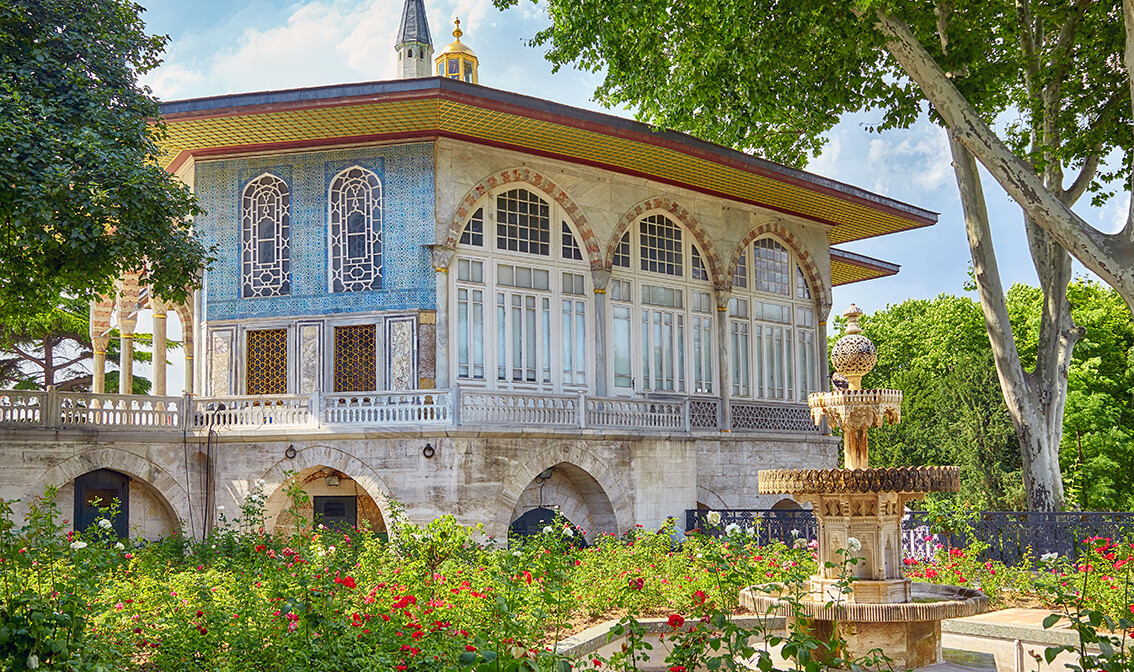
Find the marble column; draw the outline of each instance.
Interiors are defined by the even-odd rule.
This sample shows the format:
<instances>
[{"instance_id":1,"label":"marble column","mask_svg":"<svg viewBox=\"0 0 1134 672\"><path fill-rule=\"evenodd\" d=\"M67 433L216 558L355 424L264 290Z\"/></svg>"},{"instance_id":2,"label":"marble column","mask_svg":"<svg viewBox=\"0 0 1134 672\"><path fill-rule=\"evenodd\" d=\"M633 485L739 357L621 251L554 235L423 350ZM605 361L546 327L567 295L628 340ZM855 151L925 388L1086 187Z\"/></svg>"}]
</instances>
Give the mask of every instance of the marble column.
<instances>
[{"instance_id":1,"label":"marble column","mask_svg":"<svg viewBox=\"0 0 1134 672\"><path fill-rule=\"evenodd\" d=\"M603 397L608 395L607 344L606 294L612 274L611 269L593 269L591 273L594 289L594 327L592 332L595 336L595 383L593 387L597 396Z\"/></svg>"},{"instance_id":2,"label":"marble column","mask_svg":"<svg viewBox=\"0 0 1134 672\"><path fill-rule=\"evenodd\" d=\"M718 359L721 405L721 432L731 432L731 383L730 352L728 324L728 309L731 296L731 289L723 289L718 287L713 291L717 309L716 327L718 346Z\"/></svg>"},{"instance_id":3,"label":"marble column","mask_svg":"<svg viewBox=\"0 0 1134 672\"><path fill-rule=\"evenodd\" d=\"M136 274L130 274L123 279L118 299L118 325L121 337L119 366L120 370L119 385L119 394L133 394L133 369L134 337L140 298L140 288L138 284Z\"/></svg>"},{"instance_id":4,"label":"marble column","mask_svg":"<svg viewBox=\"0 0 1134 672\"><path fill-rule=\"evenodd\" d=\"M105 367L107 350L109 343L109 338L92 336L91 340L93 348L92 389L93 393L105 393Z\"/></svg>"},{"instance_id":5,"label":"marble column","mask_svg":"<svg viewBox=\"0 0 1134 672\"><path fill-rule=\"evenodd\" d=\"M153 351L152 356L153 386L153 394L157 396L165 396L167 392L166 372L167 362L167 304L156 296L151 296L150 300L153 322Z\"/></svg>"},{"instance_id":6,"label":"marble column","mask_svg":"<svg viewBox=\"0 0 1134 672\"><path fill-rule=\"evenodd\" d=\"M444 245L428 245L435 274L436 308L435 337L435 379L434 388L439 389L448 389L451 384L449 367L450 361L448 343L450 328L448 323L449 317L449 302L450 268L455 250Z\"/></svg>"}]
</instances>

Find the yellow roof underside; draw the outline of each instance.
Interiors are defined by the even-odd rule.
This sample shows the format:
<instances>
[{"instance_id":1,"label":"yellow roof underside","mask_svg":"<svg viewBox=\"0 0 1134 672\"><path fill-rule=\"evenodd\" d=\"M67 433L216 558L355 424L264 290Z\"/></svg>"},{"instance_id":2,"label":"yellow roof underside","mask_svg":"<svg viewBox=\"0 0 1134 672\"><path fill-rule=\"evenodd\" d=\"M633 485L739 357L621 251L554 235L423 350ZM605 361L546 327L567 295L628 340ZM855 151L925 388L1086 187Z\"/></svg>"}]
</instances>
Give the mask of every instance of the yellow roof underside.
<instances>
[{"instance_id":1,"label":"yellow roof underside","mask_svg":"<svg viewBox=\"0 0 1134 672\"><path fill-rule=\"evenodd\" d=\"M167 118L168 137L159 144L166 153L162 163L167 168L180 153L222 147L233 148L264 144L309 141L395 133L433 132L454 134L609 166L708 191L838 224L830 232L831 242L835 244L915 228L926 223L793 184L673 149L636 140L449 100L435 98L382 101L304 109L265 111L230 116ZM869 270L848 266L843 282L835 275L835 285L875 276L859 276Z\"/></svg>"},{"instance_id":2,"label":"yellow roof underside","mask_svg":"<svg viewBox=\"0 0 1134 672\"><path fill-rule=\"evenodd\" d=\"M862 266L833 257L831 257L831 268L832 286L839 286L896 274L884 270Z\"/></svg>"}]
</instances>

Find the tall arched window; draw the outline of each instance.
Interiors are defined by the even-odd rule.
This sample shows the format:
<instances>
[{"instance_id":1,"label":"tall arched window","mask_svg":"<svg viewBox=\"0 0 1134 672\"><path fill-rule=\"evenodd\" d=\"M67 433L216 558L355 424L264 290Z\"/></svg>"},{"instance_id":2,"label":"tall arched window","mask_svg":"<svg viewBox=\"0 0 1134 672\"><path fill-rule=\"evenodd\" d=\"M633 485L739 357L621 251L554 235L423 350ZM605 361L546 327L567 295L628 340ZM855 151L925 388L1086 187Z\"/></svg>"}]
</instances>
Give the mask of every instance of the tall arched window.
<instances>
[{"instance_id":1,"label":"tall arched window","mask_svg":"<svg viewBox=\"0 0 1134 672\"><path fill-rule=\"evenodd\" d=\"M290 293L290 206L288 185L281 179L271 174L263 174L250 182L244 189L242 200L242 296L246 298L285 295Z\"/></svg>"},{"instance_id":2,"label":"tall arched window","mask_svg":"<svg viewBox=\"0 0 1134 672\"><path fill-rule=\"evenodd\" d=\"M483 381L489 388L552 391L585 389L588 384L588 362L593 356L588 339L588 306L589 268L578 233L564 211L542 194L522 187L497 191L478 202L459 239L454 269L453 315L454 370L459 381Z\"/></svg>"},{"instance_id":3,"label":"tall arched window","mask_svg":"<svg viewBox=\"0 0 1134 672\"><path fill-rule=\"evenodd\" d=\"M788 401L806 401L808 393L818 391L815 309L810 287L797 258L787 247L773 237L763 237L752 243L741 255L736 271L729 308L729 340L732 395L739 398Z\"/></svg>"},{"instance_id":4,"label":"tall arched window","mask_svg":"<svg viewBox=\"0 0 1134 672\"><path fill-rule=\"evenodd\" d=\"M613 261L614 276L608 291L611 316L610 343L611 351L610 364L612 389L618 394L631 394L635 392L713 394L715 388L714 362L716 350L712 335L715 306L710 278L702 253L684 228L660 212L642 217L620 240Z\"/></svg>"},{"instance_id":5,"label":"tall arched window","mask_svg":"<svg viewBox=\"0 0 1134 672\"><path fill-rule=\"evenodd\" d=\"M331 183L328 198L329 206L330 292L350 292L380 289L382 284L382 222L383 208L381 183L374 173L358 166L353 166L338 174Z\"/></svg>"}]
</instances>

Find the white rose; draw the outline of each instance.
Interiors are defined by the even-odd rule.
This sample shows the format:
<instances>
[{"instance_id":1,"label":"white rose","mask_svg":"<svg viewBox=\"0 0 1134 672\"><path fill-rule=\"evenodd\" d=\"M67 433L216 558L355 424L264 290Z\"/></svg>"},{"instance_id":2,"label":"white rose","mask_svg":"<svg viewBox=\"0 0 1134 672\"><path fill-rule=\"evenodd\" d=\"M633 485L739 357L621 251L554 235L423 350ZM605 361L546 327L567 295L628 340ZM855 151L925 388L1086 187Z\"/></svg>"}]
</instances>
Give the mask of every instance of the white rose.
<instances>
[{"instance_id":1,"label":"white rose","mask_svg":"<svg viewBox=\"0 0 1134 672\"><path fill-rule=\"evenodd\" d=\"M797 529L792 529L790 534L794 537L798 537L800 535L800 531Z\"/></svg>"},{"instance_id":2,"label":"white rose","mask_svg":"<svg viewBox=\"0 0 1134 672\"><path fill-rule=\"evenodd\" d=\"M553 531L551 526L547 526L543 528L543 533L545 534L549 534Z\"/></svg>"},{"instance_id":3,"label":"white rose","mask_svg":"<svg viewBox=\"0 0 1134 672\"><path fill-rule=\"evenodd\" d=\"M712 526L716 526L720 524L721 520L721 514L716 511L710 511L705 518L707 523Z\"/></svg>"},{"instance_id":4,"label":"white rose","mask_svg":"<svg viewBox=\"0 0 1134 672\"><path fill-rule=\"evenodd\" d=\"M573 530L569 527L565 527L564 530L565 535L569 538L574 536L574 534Z\"/></svg>"},{"instance_id":5,"label":"white rose","mask_svg":"<svg viewBox=\"0 0 1134 672\"><path fill-rule=\"evenodd\" d=\"M220 513L222 513L225 511L225 507L222 505L218 505L217 507L217 511Z\"/></svg>"},{"instance_id":6,"label":"white rose","mask_svg":"<svg viewBox=\"0 0 1134 672\"><path fill-rule=\"evenodd\" d=\"M117 542L114 547L117 550L125 550L125 547L122 542Z\"/></svg>"},{"instance_id":7,"label":"white rose","mask_svg":"<svg viewBox=\"0 0 1134 672\"><path fill-rule=\"evenodd\" d=\"M257 488L258 487L262 487L265 485L265 481L263 479L259 479L256 483Z\"/></svg>"},{"instance_id":8,"label":"white rose","mask_svg":"<svg viewBox=\"0 0 1134 672\"><path fill-rule=\"evenodd\" d=\"M517 550L512 553L514 557L518 557L516 558L522 557L522 553L521 552Z\"/></svg>"},{"instance_id":9,"label":"white rose","mask_svg":"<svg viewBox=\"0 0 1134 672\"><path fill-rule=\"evenodd\" d=\"M1059 555L1054 552L1050 552L1042 555L1040 559L1041 563L1045 564L1049 564L1054 562L1058 559Z\"/></svg>"},{"instance_id":10,"label":"white rose","mask_svg":"<svg viewBox=\"0 0 1134 672\"><path fill-rule=\"evenodd\" d=\"M39 668L39 658L34 654L30 654L27 659L27 668L33 670Z\"/></svg>"},{"instance_id":11,"label":"white rose","mask_svg":"<svg viewBox=\"0 0 1134 672\"><path fill-rule=\"evenodd\" d=\"M83 541L73 541L70 546L73 550L79 550L87 547L89 545Z\"/></svg>"},{"instance_id":12,"label":"white rose","mask_svg":"<svg viewBox=\"0 0 1134 672\"><path fill-rule=\"evenodd\" d=\"M332 545L328 547L327 552L329 554L334 554L336 550L336 546Z\"/></svg>"},{"instance_id":13,"label":"white rose","mask_svg":"<svg viewBox=\"0 0 1134 672\"><path fill-rule=\"evenodd\" d=\"M105 518L101 518L97 521L100 528L108 530L112 528L112 522Z\"/></svg>"},{"instance_id":14,"label":"white rose","mask_svg":"<svg viewBox=\"0 0 1134 672\"><path fill-rule=\"evenodd\" d=\"M728 535L732 535L740 531L741 527L737 523L733 522L728 525L725 529L725 533Z\"/></svg>"},{"instance_id":15,"label":"white rose","mask_svg":"<svg viewBox=\"0 0 1134 672\"><path fill-rule=\"evenodd\" d=\"M852 552L856 552L861 550L862 546L861 541L854 537L849 537L847 541L847 549Z\"/></svg>"}]
</instances>

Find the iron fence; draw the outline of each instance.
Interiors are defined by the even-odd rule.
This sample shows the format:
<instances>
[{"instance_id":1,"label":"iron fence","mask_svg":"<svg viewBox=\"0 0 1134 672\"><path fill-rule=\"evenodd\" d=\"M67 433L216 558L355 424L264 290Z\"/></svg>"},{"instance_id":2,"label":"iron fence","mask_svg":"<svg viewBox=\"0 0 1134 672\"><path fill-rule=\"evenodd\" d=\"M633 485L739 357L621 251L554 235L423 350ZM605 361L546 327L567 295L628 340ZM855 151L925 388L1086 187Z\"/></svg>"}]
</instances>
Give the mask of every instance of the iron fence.
<instances>
[{"instance_id":1,"label":"iron fence","mask_svg":"<svg viewBox=\"0 0 1134 672\"><path fill-rule=\"evenodd\" d=\"M967 547L975 540L986 544L985 558L1015 565L1028 559L1032 564L1047 552L1070 558L1077 557L1085 539L1099 536L1121 541L1134 536L1134 512L1064 512L1058 513L989 511L975 512L971 519L962 523L937 520L927 511L910 511L903 520L903 551L905 556L920 559L932 557L938 548ZM805 510L743 509L695 509L686 511L686 531L699 530L712 535L719 535L730 525L734 524L745 530L753 529L753 534L762 545L778 541L790 544L799 538L810 540L817 537L817 525L813 513ZM714 526L706 523L711 511L720 514L720 522Z\"/></svg>"}]
</instances>

